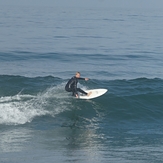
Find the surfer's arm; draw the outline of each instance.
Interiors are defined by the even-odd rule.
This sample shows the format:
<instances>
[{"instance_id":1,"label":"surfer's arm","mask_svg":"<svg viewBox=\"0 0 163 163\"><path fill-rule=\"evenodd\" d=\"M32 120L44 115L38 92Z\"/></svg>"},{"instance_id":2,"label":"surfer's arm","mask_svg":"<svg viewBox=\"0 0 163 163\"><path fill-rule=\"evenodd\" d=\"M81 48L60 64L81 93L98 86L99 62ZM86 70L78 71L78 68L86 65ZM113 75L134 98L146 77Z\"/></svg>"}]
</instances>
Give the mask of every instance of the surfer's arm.
<instances>
[{"instance_id":1,"label":"surfer's arm","mask_svg":"<svg viewBox=\"0 0 163 163\"><path fill-rule=\"evenodd\" d=\"M80 80L86 80L86 81L90 79L88 78L77 78Z\"/></svg>"}]
</instances>

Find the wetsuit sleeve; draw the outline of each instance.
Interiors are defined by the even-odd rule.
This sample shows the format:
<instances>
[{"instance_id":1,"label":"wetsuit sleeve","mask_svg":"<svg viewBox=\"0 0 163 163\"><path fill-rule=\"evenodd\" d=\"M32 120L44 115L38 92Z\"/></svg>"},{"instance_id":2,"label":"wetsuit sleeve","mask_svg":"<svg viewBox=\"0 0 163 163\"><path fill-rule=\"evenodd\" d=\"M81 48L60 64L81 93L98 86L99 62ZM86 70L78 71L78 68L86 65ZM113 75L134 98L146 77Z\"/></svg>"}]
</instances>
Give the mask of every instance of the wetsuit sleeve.
<instances>
[{"instance_id":1,"label":"wetsuit sleeve","mask_svg":"<svg viewBox=\"0 0 163 163\"><path fill-rule=\"evenodd\" d=\"M85 80L85 78L77 78L80 80Z\"/></svg>"}]
</instances>

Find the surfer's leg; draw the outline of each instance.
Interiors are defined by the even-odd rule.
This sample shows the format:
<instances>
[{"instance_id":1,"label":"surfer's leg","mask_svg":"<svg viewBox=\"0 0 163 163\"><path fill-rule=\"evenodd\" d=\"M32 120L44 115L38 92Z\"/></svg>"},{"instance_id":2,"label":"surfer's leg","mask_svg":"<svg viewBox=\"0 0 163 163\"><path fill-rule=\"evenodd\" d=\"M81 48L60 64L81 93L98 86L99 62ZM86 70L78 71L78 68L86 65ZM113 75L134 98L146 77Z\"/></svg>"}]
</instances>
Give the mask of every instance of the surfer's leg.
<instances>
[{"instance_id":1,"label":"surfer's leg","mask_svg":"<svg viewBox=\"0 0 163 163\"><path fill-rule=\"evenodd\" d=\"M72 92L72 96L76 96L75 92Z\"/></svg>"},{"instance_id":2,"label":"surfer's leg","mask_svg":"<svg viewBox=\"0 0 163 163\"><path fill-rule=\"evenodd\" d=\"M76 98L77 94L75 89L70 89L70 92L72 92L72 96L75 96Z\"/></svg>"},{"instance_id":3,"label":"surfer's leg","mask_svg":"<svg viewBox=\"0 0 163 163\"><path fill-rule=\"evenodd\" d=\"M92 93L92 92L90 92L86 94L88 95L86 96L90 96Z\"/></svg>"},{"instance_id":4,"label":"surfer's leg","mask_svg":"<svg viewBox=\"0 0 163 163\"><path fill-rule=\"evenodd\" d=\"M75 91L75 90L68 88L65 90L68 92L72 92L72 96L76 96Z\"/></svg>"},{"instance_id":5,"label":"surfer's leg","mask_svg":"<svg viewBox=\"0 0 163 163\"><path fill-rule=\"evenodd\" d=\"M83 94L87 95L89 93L87 93L81 89L79 88L77 88L77 91Z\"/></svg>"}]
</instances>

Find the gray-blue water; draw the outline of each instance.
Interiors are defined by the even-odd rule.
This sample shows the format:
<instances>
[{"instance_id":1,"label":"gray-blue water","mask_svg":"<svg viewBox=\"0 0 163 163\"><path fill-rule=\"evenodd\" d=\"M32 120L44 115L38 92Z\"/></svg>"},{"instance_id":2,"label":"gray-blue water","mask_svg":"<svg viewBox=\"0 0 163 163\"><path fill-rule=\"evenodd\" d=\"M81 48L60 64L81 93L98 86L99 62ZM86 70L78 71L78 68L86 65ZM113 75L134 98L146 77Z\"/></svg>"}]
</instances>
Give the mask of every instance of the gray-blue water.
<instances>
[{"instance_id":1,"label":"gray-blue water","mask_svg":"<svg viewBox=\"0 0 163 163\"><path fill-rule=\"evenodd\" d=\"M23 5L0 5L0 162L7 163L27 163L31 162L35 163L72 162L85 163L114 162L127 163L125 162L153 163L162 162L163 158L163 130L162 126L163 120L163 60L162 56L163 52L163 10L160 8L118 7L87 5L78 6L64 5L61 4L48 6L27 4ZM109 91L104 95L93 100L79 100L72 98L70 94L64 91L64 87L69 78L73 76L76 71L80 71L82 76L90 78L90 81L81 81L78 86L84 89L106 88Z\"/></svg>"}]
</instances>

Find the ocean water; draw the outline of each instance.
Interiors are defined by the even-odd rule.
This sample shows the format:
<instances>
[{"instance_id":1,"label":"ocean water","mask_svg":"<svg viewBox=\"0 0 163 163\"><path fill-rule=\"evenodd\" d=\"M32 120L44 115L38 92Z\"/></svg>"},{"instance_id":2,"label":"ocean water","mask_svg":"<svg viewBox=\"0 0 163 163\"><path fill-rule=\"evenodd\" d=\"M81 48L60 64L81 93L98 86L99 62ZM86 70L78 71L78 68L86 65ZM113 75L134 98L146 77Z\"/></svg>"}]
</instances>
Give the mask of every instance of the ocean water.
<instances>
[{"instance_id":1,"label":"ocean water","mask_svg":"<svg viewBox=\"0 0 163 163\"><path fill-rule=\"evenodd\" d=\"M93 163L106 162L125 163L129 162L138 163L153 163L162 162L163 158L163 75L163 60L162 56L163 52L163 10L151 8L103 7L86 6L79 7L28 5L1 5L0 8L0 162L5 163L43 163L64 162ZM104 95L98 98L91 100L79 100L72 98L70 94L64 91L64 87L69 78L73 76L76 71L80 71L82 76L90 78L90 81L81 81L78 86L84 89L89 89L105 88L109 91Z\"/></svg>"}]
</instances>

